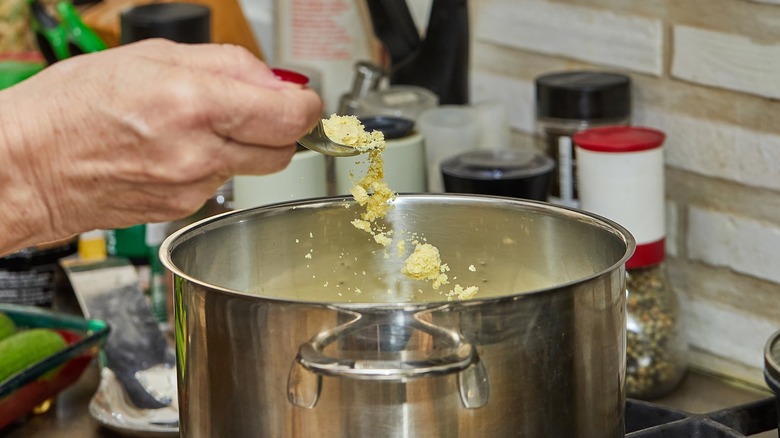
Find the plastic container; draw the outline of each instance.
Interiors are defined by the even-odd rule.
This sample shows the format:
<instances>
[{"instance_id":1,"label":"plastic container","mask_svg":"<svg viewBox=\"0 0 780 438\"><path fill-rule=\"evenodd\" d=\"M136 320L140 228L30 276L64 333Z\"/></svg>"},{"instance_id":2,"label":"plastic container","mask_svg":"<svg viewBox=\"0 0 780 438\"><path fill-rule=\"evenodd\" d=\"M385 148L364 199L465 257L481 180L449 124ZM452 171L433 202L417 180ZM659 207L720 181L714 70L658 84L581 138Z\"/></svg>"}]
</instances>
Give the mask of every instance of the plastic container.
<instances>
[{"instance_id":1,"label":"plastic container","mask_svg":"<svg viewBox=\"0 0 780 438\"><path fill-rule=\"evenodd\" d=\"M356 114L361 117L370 116L393 116L417 121L423 112L437 107L439 103L437 95L425 88L408 85L397 85L366 94L358 99Z\"/></svg>"},{"instance_id":2,"label":"plastic container","mask_svg":"<svg viewBox=\"0 0 780 438\"><path fill-rule=\"evenodd\" d=\"M0 430L14 421L24 416L37 407L41 407L45 411L47 401L76 381L82 374L107 338L110 329L105 322L97 320L87 320L30 306L22 306L7 304L0 304L0 311L10 317L19 328L48 328L56 330L65 338L68 344L66 348L27 368L0 383Z\"/></svg>"},{"instance_id":3,"label":"plastic container","mask_svg":"<svg viewBox=\"0 0 780 438\"><path fill-rule=\"evenodd\" d=\"M447 159L466 152L479 149L481 129L479 117L471 107L458 105L443 105L423 112L417 125L424 138L427 169L427 191L432 192L443 192L444 190L440 167L442 162Z\"/></svg>"},{"instance_id":4,"label":"plastic container","mask_svg":"<svg viewBox=\"0 0 780 438\"><path fill-rule=\"evenodd\" d=\"M424 144L422 135L414 130L414 122L408 119L386 116L359 117L367 131L379 130L385 135L386 146L382 154L385 172L384 177L387 184L395 191L401 193L418 193L426 191L426 173ZM369 166L367 155L352 157L335 157L336 195L348 195L356 182L363 178L367 173Z\"/></svg>"},{"instance_id":5,"label":"plastic container","mask_svg":"<svg viewBox=\"0 0 780 438\"><path fill-rule=\"evenodd\" d=\"M582 209L607 217L625 226L635 237L637 244L636 251L626 263L627 315L627 341L626 396L639 399L653 399L666 395L676 387L684 375L688 364L688 347L684 334L678 299L669 282L665 264L665 239L663 133L650 128L617 126L590 129L573 135L579 169L578 179Z\"/></svg>"},{"instance_id":6,"label":"plastic container","mask_svg":"<svg viewBox=\"0 0 780 438\"><path fill-rule=\"evenodd\" d=\"M275 203L324 196L328 195L326 156L318 152L307 150L295 153L290 163L284 170L270 174L257 176L251 175L239 175L234 177L234 209L240 209Z\"/></svg>"},{"instance_id":7,"label":"plastic container","mask_svg":"<svg viewBox=\"0 0 780 438\"><path fill-rule=\"evenodd\" d=\"M567 71L547 74L537 77L535 81L536 91L536 119L538 135L543 143L542 149L555 160L557 165L550 186L550 202L573 207L579 207L576 171L577 167L571 137L576 132L595 127L614 125L628 125L630 121L631 106L630 91L630 77L621 74L593 71Z\"/></svg>"},{"instance_id":8,"label":"plastic container","mask_svg":"<svg viewBox=\"0 0 780 438\"><path fill-rule=\"evenodd\" d=\"M552 159L534 151L519 149L506 149L502 150L482 150L466 152L446 160L440 165L445 191L451 193L466 193L504 196L542 201L546 201L550 177L555 165Z\"/></svg>"}]
</instances>

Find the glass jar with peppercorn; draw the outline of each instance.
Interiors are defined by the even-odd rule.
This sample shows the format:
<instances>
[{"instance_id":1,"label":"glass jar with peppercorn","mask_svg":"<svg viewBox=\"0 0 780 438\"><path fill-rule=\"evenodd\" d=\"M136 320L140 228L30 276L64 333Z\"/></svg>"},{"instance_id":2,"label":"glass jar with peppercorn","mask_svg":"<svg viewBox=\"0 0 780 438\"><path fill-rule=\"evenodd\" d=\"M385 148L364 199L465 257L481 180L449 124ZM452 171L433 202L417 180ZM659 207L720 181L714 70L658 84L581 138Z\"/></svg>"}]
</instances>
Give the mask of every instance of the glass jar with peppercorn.
<instances>
[{"instance_id":1,"label":"glass jar with peppercorn","mask_svg":"<svg viewBox=\"0 0 780 438\"><path fill-rule=\"evenodd\" d=\"M626 227L635 237L637 244L636 253L626 262L627 322L626 393L629 398L652 399L666 395L678 385L685 373L688 363L688 347L683 331L679 301L669 282L665 266L664 162L663 157L664 133L650 128L615 126L585 130L573 136L578 164L579 194L582 208L611 219Z\"/></svg>"},{"instance_id":2,"label":"glass jar with peppercorn","mask_svg":"<svg viewBox=\"0 0 780 438\"><path fill-rule=\"evenodd\" d=\"M657 398L667 394L674 389L684 375L687 365L687 347L682 330L678 299L669 285L664 263L659 263L627 270L626 276L627 288L627 355L626 390L629 397L645 399Z\"/></svg>"}]
</instances>

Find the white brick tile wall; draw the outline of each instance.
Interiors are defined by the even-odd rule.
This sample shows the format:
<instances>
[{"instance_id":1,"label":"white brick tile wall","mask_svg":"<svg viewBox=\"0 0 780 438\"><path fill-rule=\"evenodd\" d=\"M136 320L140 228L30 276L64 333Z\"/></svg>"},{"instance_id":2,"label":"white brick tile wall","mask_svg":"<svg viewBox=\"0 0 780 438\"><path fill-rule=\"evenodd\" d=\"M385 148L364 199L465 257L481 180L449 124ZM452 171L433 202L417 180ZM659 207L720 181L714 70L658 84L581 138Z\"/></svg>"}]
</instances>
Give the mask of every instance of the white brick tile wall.
<instances>
[{"instance_id":1,"label":"white brick tile wall","mask_svg":"<svg viewBox=\"0 0 780 438\"><path fill-rule=\"evenodd\" d=\"M678 245L679 232L678 223L678 208L676 204L672 202L665 202L666 239L665 244L666 253L673 257L679 256Z\"/></svg>"},{"instance_id":2,"label":"white brick tile wall","mask_svg":"<svg viewBox=\"0 0 780 438\"><path fill-rule=\"evenodd\" d=\"M760 3L775 4L780 5L780 0L748 0L750 1Z\"/></svg>"},{"instance_id":3,"label":"white brick tile wall","mask_svg":"<svg viewBox=\"0 0 780 438\"><path fill-rule=\"evenodd\" d=\"M666 148L666 163L671 166L709 176L731 180L742 184L769 189L780 190L780 135L747 129L739 126L720 123L647 107L638 106L634 111L633 119L635 124L651 126L665 131L667 135Z\"/></svg>"},{"instance_id":4,"label":"white brick tile wall","mask_svg":"<svg viewBox=\"0 0 780 438\"><path fill-rule=\"evenodd\" d=\"M728 358L754 369L753 376L741 376L757 384L762 383L763 355L763 346L769 338L778 328L777 322L764 319L748 313L744 312L709 301L698 299L681 300L685 314L684 325L688 340L691 345L699 350L703 350L715 356ZM711 361L706 359L702 363L694 364L714 372L723 372L723 369L713 369Z\"/></svg>"},{"instance_id":5,"label":"white brick tile wall","mask_svg":"<svg viewBox=\"0 0 780 438\"><path fill-rule=\"evenodd\" d=\"M741 35L730 34L685 26L673 26L673 56L671 73L675 77L702 84L774 98L780 98L780 77L777 72L780 71L780 43L770 44L759 43Z\"/></svg>"},{"instance_id":6,"label":"white brick tile wall","mask_svg":"<svg viewBox=\"0 0 780 438\"><path fill-rule=\"evenodd\" d=\"M505 103L512 128L527 133L534 132L534 87L528 73L549 68L563 69L586 65L596 69L616 69L635 73L633 124L654 127L667 132L666 163L678 187L670 187L671 198L667 204L667 252L680 262L676 267L673 287L681 293L687 334L693 347L691 354L693 366L761 385L763 344L780 324L780 316L773 310L780 292L780 222L774 212L780 211L780 128L774 115L780 113L780 37L776 23L780 22L780 0L714 0L697 5L684 2L621 3L619 14L609 6L618 0L581 2L574 0L482 0L475 2L473 34L476 50L487 47L472 71L472 97L475 102L496 100ZM523 69L514 74L511 65Z\"/></svg>"},{"instance_id":7,"label":"white brick tile wall","mask_svg":"<svg viewBox=\"0 0 780 438\"><path fill-rule=\"evenodd\" d=\"M605 66L612 66L659 76L663 73L663 22L660 20L628 15L619 15L609 11L537 0L486 0L475 21L475 37L479 40L552 55L563 56Z\"/></svg>"},{"instance_id":8,"label":"white brick tile wall","mask_svg":"<svg viewBox=\"0 0 780 438\"><path fill-rule=\"evenodd\" d=\"M689 258L712 265L730 268L735 271L780 284L780 258L777 254L780 247L780 226L770 223L716 211L690 206L688 214L688 233L686 245Z\"/></svg>"},{"instance_id":9,"label":"white brick tile wall","mask_svg":"<svg viewBox=\"0 0 780 438\"><path fill-rule=\"evenodd\" d=\"M527 133L533 133L535 128L535 93L534 84L529 81L519 80L486 72L474 71L471 75L471 99L474 103L495 101L502 102L507 110L507 116L510 127Z\"/></svg>"}]
</instances>

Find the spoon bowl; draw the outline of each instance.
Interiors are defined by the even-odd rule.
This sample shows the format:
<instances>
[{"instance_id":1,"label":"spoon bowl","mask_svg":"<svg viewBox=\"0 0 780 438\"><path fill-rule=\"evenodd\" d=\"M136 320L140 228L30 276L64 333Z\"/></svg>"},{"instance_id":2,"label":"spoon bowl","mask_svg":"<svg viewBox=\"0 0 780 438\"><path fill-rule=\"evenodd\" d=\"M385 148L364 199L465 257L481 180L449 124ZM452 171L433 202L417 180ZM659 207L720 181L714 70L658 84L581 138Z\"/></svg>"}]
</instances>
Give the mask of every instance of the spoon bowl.
<instances>
[{"instance_id":1,"label":"spoon bowl","mask_svg":"<svg viewBox=\"0 0 780 438\"><path fill-rule=\"evenodd\" d=\"M329 138L325 133L321 119L314 128L310 132L306 134L297 141L298 144L306 148L326 155L338 157L346 157L355 156L365 152L353 147L338 143Z\"/></svg>"}]
</instances>

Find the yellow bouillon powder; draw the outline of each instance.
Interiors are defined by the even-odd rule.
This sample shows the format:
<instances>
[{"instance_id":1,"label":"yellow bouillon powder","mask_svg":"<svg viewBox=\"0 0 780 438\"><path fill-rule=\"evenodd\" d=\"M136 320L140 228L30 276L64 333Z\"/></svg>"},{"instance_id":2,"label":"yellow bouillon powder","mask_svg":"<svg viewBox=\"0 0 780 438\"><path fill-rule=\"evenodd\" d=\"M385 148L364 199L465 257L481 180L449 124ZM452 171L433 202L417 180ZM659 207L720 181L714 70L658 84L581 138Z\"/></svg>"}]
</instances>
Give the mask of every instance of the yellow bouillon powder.
<instances>
[{"instance_id":1,"label":"yellow bouillon powder","mask_svg":"<svg viewBox=\"0 0 780 438\"><path fill-rule=\"evenodd\" d=\"M385 146L384 134L380 131L367 132L362 124L357 117L352 115L342 116L334 114L327 119L323 119L323 126L325 133L329 138L342 145L353 147L363 152L376 149L379 153Z\"/></svg>"},{"instance_id":2,"label":"yellow bouillon powder","mask_svg":"<svg viewBox=\"0 0 780 438\"><path fill-rule=\"evenodd\" d=\"M368 151L369 159L369 165L366 175L352 187L351 193L360 206L366 207L359 218L351 222L355 227L370 233L379 244L387 247L392 241L390 231L384 231L373 226L376 220L385 217L392 207L392 200L396 197L396 193L391 190L384 180L384 161L382 155L386 145L383 133L379 131L367 132L361 122L354 115L342 116L334 114L330 118L323 120L323 125L326 135L333 140L343 145L352 146L361 151Z\"/></svg>"},{"instance_id":3,"label":"yellow bouillon powder","mask_svg":"<svg viewBox=\"0 0 780 438\"><path fill-rule=\"evenodd\" d=\"M401 272L408 277L417 280L424 280L432 282L432 287L437 290L439 286L448 283L448 276L444 273L449 271L449 267L441 261L440 253L437 247L427 243L418 243L415 248L414 252L406 259Z\"/></svg>"},{"instance_id":4,"label":"yellow bouillon powder","mask_svg":"<svg viewBox=\"0 0 780 438\"><path fill-rule=\"evenodd\" d=\"M360 206L365 207L359 218L351 221L355 227L371 234L376 242L386 247L392 243L392 230L385 230L376 226L376 220L385 217L392 207L392 202L398 194L391 190L384 180L384 161L382 154L386 146L383 134L379 131L367 132L361 122L354 116L342 116L334 114L327 119L323 119L323 126L327 136L338 143L354 147L359 150L368 152L368 161L369 165L366 175L351 188L351 193ZM415 249L405 261L401 271L407 277L415 280L430 281L434 289L449 283L446 272L450 270L446 263L442 263L438 248L430 244L415 242ZM449 300L473 298L479 288L472 286L465 289L456 285L454 290L446 294ZM399 252L403 252L405 247L404 241L400 240L397 245Z\"/></svg>"}]
</instances>

